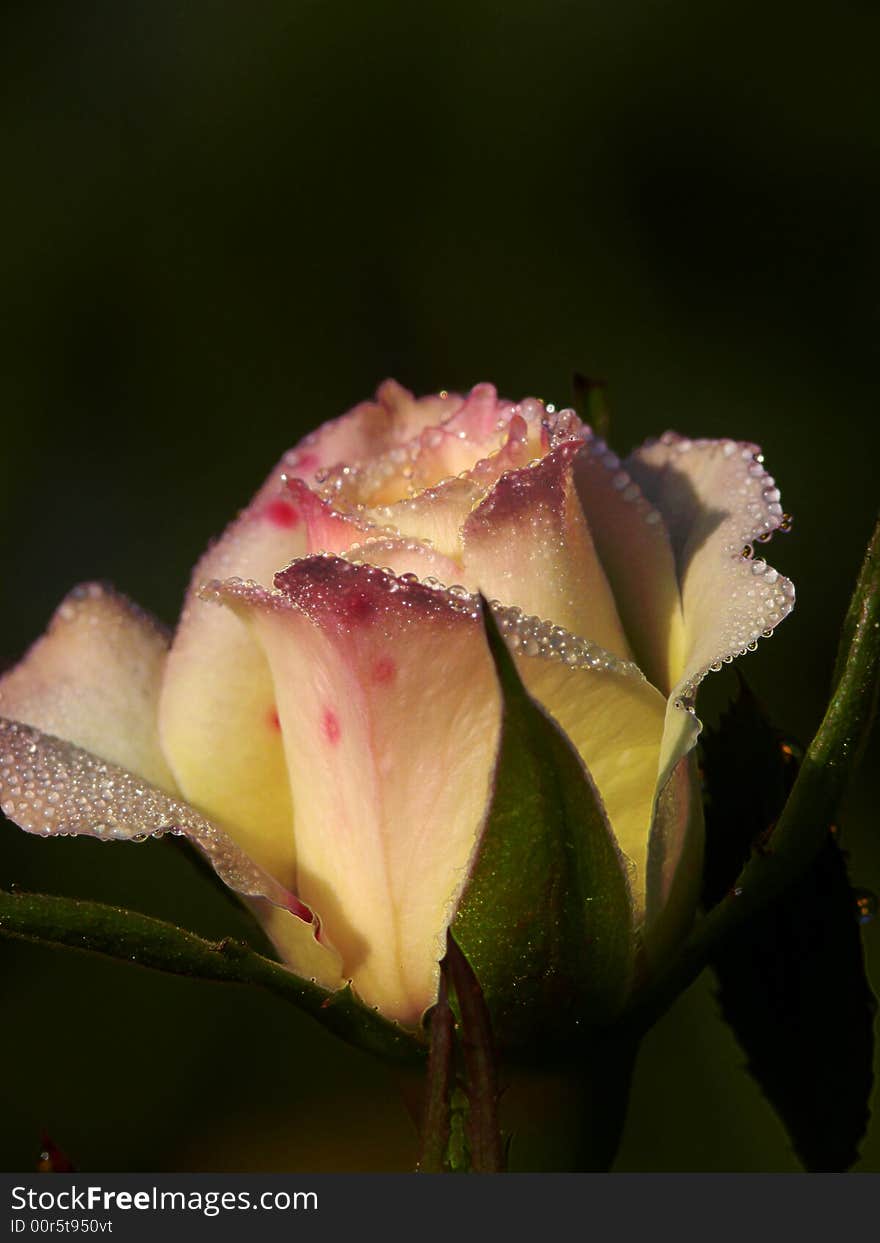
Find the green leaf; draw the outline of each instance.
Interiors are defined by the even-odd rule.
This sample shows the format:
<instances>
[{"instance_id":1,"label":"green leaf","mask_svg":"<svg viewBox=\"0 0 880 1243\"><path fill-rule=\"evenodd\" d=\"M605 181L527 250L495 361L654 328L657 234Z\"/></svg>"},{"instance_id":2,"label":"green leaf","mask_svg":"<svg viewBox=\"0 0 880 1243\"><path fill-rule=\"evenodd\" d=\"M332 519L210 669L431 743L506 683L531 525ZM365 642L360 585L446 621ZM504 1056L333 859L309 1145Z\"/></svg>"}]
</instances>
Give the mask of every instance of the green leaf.
<instances>
[{"instance_id":1,"label":"green leaf","mask_svg":"<svg viewBox=\"0 0 880 1243\"><path fill-rule=\"evenodd\" d=\"M312 1016L342 1039L391 1061L409 1063L421 1061L425 1052L417 1038L362 1005L347 986L332 993L300 977L243 944L227 938L214 943L175 926L137 912L93 902L29 893L11 893L0 890L0 935L55 948L65 948L94 953L158 971L221 983L254 985L273 993Z\"/></svg>"},{"instance_id":2,"label":"green leaf","mask_svg":"<svg viewBox=\"0 0 880 1243\"><path fill-rule=\"evenodd\" d=\"M818 855L786 891L715 952L712 965L717 973L721 1010L748 1057L748 1068L784 1122L800 1160L812 1171L842 1171L855 1161L868 1118L868 1101L872 1081L874 1004L867 981L854 899L842 853L830 832ZM706 729L703 740L707 839L706 899L711 905L721 899L753 848L773 852L773 829L797 769L796 749L774 729L745 683L716 731Z\"/></svg>"},{"instance_id":3,"label":"green leaf","mask_svg":"<svg viewBox=\"0 0 880 1243\"><path fill-rule=\"evenodd\" d=\"M633 913L626 871L593 786L570 740L527 694L488 607L484 609L487 633L503 694L502 733L491 806L470 877L452 927L453 935L476 973L488 1005L498 1046L524 1051L540 1043L544 1056L550 1044L569 1045L578 1042L587 1026L604 1024L620 1007L632 978L634 954Z\"/></svg>"}]
</instances>

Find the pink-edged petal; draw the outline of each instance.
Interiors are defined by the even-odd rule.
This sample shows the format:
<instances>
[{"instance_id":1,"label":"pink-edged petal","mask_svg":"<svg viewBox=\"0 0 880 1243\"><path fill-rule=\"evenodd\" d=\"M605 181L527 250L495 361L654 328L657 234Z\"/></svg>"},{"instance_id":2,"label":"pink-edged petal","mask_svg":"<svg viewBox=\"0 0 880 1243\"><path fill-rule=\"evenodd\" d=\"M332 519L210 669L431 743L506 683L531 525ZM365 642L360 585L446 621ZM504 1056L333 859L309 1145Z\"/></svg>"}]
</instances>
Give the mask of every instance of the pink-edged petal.
<instances>
[{"instance_id":1,"label":"pink-edged petal","mask_svg":"<svg viewBox=\"0 0 880 1243\"><path fill-rule=\"evenodd\" d=\"M790 612L794 602L794 586L761 558L751 558L753 541L766 538L783 524L779 491L763 467L759 446L727 440L692 440L667 432L660 440L634 451L625 467L663 516L675 554L682 601L683 639L680 659L672 679L679 697L690 697L706 672L742 653L774 628Z\"/></svg>"},{"instance_id":2,"label":"pink-edged petal","mask_svg":"<svg viewBox=\"0 0 880 1243\"><path fill-rule=\"evenodd\" d=\"M486 811L498 739L500 712L499 691L475 603L331 557L300 560L277 577L278 590L271 593L246 584L217 584L214 594L250 619L266 650L275 679L295 802L297 847L297 893L321 912L328 935L342 955L344 970L363 999L403 1023L414 1024L434 998L444 934Z\"/></svg>"},{"instance_id":3,"label":"pink-edged petal","mask_svg":"<svg viewBox=\"0 0 880 1243\"><path fill-rule=\"evenodd\" d=\"M661 512L643 495L640 487L605 442L588 433L586 450L575 460L575 479L579 498L599 556L614 595L622 624L638 663L651 682L668 695L676 679L683 651L683 620L674 553Z\"/></svg>"},{"instance_id":4,"label":"pink-edged petal","mask_svg":"<svg viewBox=\"0 0 880 1243\"><path fill-rule=\"evenodd\" d=\"M287 479L284 486L284 498L295 507L303 522L305 530L305 555L320 553L342 553L353 544L379 534L381 529L372 524L360 521L352 515L339 512L327 501L311 490L304 481L297 479Z\"/></svg>"},{"instance_id":5,"label":"pink-edged petal","mask_svg":"<svg viewBox=\"0 0 880 1243\"><path fill-rule=\"evenodd\" d=\"M130 772L64 740L17 721L0 720L0 806L7 817L26 831L44 836L85 835L104 840L138 840L172 831L187 836L202 852L223 881L243 896L277 907L276 925L284 928L289 943L287 961L294 970L333 988L341 982L338 957L316 938L320 927L310 909L247 856L226 833L185 803Z\"/></svg>"},{"instance_id":6,"label":"pink-edged petal","mask_svg":"<svg viewBox=\"0 0 880 1243\"><path fill-rule=\"evenodd\" d=\"M159 691L168 649L168 635L161 625L118 592L102 584L90 583L74 588L57 609L46 632L15 667L0 678L0 714L73 742L165 789L175 791L175 783L160 748L157 724Z\"/></svg>"},{"instance_id":7,"label":"pink-edged petal","mask_svg":"<svg viewBox=\"0 0 880 1243\"><path fill-rule=\"evenodd\" d=\"M506 604L515 604L526 613L550 620L625 659L631 654L612 594L576 494L571 469L583 446L580 440L568 440L534 465L502 475L488 496L467 519L463 532L465 583Z\"/></svg>"},{"instance_id":8,"label":"pink-edged petal","mask_svg":"<svg viewBox=\"0 0 880 1243\"><path fill-rule=\"evenodd\" d=\"M491 384L481 384L472 389L462 406L443 424L425 430L414 446L411 481L413 491L418 492L472 469L476 461L498 450L506 441L511 420L516 416L525 432L527 423L517 414L518 406L499 398L495 389Z\"/></svg>"},{"instance_id":9,"label":"pink-edged petal","mask_svg":"<svg viewBox=\"0 0 880 1243\"><path fill-rule=\"evenodd\" d=\"M481 383L474 386L465 398L444 422L445 428L458 437L473 444L487 444L497 439L499 433L510 420L516 409L515 404L498 396L495 386L489 383Z\"/></svg>"}]
</instances>

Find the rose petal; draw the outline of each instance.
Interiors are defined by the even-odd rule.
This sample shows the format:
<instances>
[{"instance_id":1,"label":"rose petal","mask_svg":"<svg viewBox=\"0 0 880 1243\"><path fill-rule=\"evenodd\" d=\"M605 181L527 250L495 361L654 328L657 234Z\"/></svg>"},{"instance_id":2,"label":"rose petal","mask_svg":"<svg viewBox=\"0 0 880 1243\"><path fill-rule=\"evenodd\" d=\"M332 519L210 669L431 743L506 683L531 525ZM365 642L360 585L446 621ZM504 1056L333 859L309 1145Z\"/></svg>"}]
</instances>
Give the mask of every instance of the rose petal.
<instances>
[{"instance_id":1,"label":"rose petal","mask_svg":"<svg viewBox=\"0 0 880 1243\"><path fill-rule=\"evenodd\" d=\"M662 514L671 537L681 589L684 628L682 651L673 679L678 697L691 697L706 671L741 653L792 611L795 587L759 558L750 561L742 553L755 539L769 535L782 524L783 513L775 483L761 465L757 445L715 440L692 441L671 432L633 452L625 467Z\"/></svg>"},{"instance_id":2,"label":"rose petal","mask_svg":"<svg viewBox=\"0 0 880 1243\"><path fill-rule=\"evenodd\" d=\"M574 472L580 502L615 599L623 627L639 665L651 682L668 695L682 659L683 627L680 596L672 546L661 513L642 494L640 487L604 442L588 433L587 448L575 461Z\"/></svg>"},{"instance_id":3,"label":"rose petal","mask_svg":"<svg viewBox=\"0 0 880 1243\"><path fill-rule=\"evenodd\" d=\"M683 709L669 708L687 719L666 727L664 740L667 747L674 746L678 760L664 777L662 770L652 821L648 850L646 885L646 916L642 939L649 964L663 961L681 942L691 923L699 901L703 869L704 825L699 778L693 749L700 727L695 717ZM671 743L670 734L676 737Z\"/></svg>"},{"instance_id":4,"label":"rose petal","mask_svg":"<svg viewBox=\"0 0 880 1243\"><path fill-rule=\"evenodd\" d=\"M469 514L483 497L485 491L468 476L449 480L414 497L400 501L392 505L369 508L363 511L364 519L383 527L392 528L399 536L413 538L432 544L443 556L460 561L462 555L461 542L461 530Z\"/></svg>"},{"instance_id":5,"label":"rose petal","mask_svg":"<svg viewBox=\"0 0 880 1243\"><path fill-rule=\"evenodd\" d=\"M354 545L343 554L346 560L356 564L364 564L388 570L395 576L413 576L422 581L427 580L429 586L438 585L455 588L459 586L456 580L461 577L461 567L432 548L418 541L389 537L370 539Z\"/></svg>"},{"instance_id":6,"label":"rose petal","mask_svg":"<svg viewBox=\"0 0 880 1243\"><path fill-rule=\"evenodd\" d=\"M527 613L552 621L578 635L590 639L617 655L626 658L631 654L610 589L574 489L571 466L583 447L581 440L566 441L534 465L502 475L490 493L466 521L463 533L465 584L479 587L483 594L517 606Z\"/></svg>"},{"instance_id":7,"label":"rose petal","mask_svg":"<svg viewBox=\"0 0 880 1243\"><path fill-rule=\"evenodd\" d=\"M341 982L337 956L315 938L318 927L310 910L241 851L230 837L184 802L171 797L142 778L79 747L19 722L0 719L0 809L25 831L46 836L74 834L92 836L102 840L140 840L169 831L184 834L198 846L223 881L241 894L278 908L275 924L284 930L288 964L296 971L333 988Z\"/></svg>"},{"instance_id":8,"label":"rose petal","mask_svg":"<svg viewBox=\"0 0 880 1243\"><path fill-rule=\"evenodd\" d=\"M538 412L544 410L538 402L529 401L510 408L512 412L504 427L503 442L486 456L474 461L474 446L468 447L469 467L455 477L443 479L436 485L388 504L367 506L359 511L364 521L394 529L399 535L413 537L432 544L444 555L460 562L463 556L462 529L469 515L506 472L522 468L546 450L546 436ZM434 428L423 439L437 432Z\"/></svg>"},{"instance_id":9,"label":"rose petal","mask_svg":"<svg viewBox=\"0 0 880 1243\"><path fill-rule=\"evenodd\" d=\"M270 583L275 570L307 551L308 535L302 516L289 498L280 494L270 500L258 498L233 524L199 562L192 577L180 622L170 651L159 706L159 725L163 749L182 794L229 830L241 847L268 871L290 887L294 876L294 844L291 800L272 677L262 649L237 616L203 603L197 594L203 583L216 577L247 577ZM270 506L280 500L287 508L281 522Z\"/></svg>"},{"instance_id":10,"label":"rose petal","mask_svg":"<svg viewBox=\"0 0 880 1243\"><path fill-rule=\"evenodd\" d=\"M524 466L541 451L530 441L528 424L520 416L514 415L508 424L504 443L487 457L473 462L473 446L469 449L471 469L465 469L455 477L443 479L434 486L389 504L368 506L361 511L365 521L394 529L400 536L410 536L432 544L444 555L460 562L463 556L462 531L467 518L505 472Z\"/></svg>"},{"instance_id":11,"label":"rose petal","mask_svg":"<svg viewBox=\"0 0 880 1243\"><path fill-rule=\"evenodd\" d=\"M415 1023L434 998L444 935L487 807L499 729L499 690L474 603L332 557L301 560L279 575L274 593L250 585L217 584L215 594L251 620L267 651L279 691L279 707L296 806L298 893L320 909L331 941L342 953L344 970L363 999L404 1023Z\"/></svg>"},{"instance_id":12,"label":"rose petal","mask_svg":"<svg viewBox=\"0 0 880 1243\"><path fill-rule=\"evenodd\" d=\"M517 409L513 403L498 399L496 389L490 384L481 384L474 387L460 408L442 425L429 428L422 433L414 447L411 482L414 491L418 492L469 471L476 461L499 449L507 438L509 425ZM525 420L519 422L526 428Z\"/></svg>"},{"instance_id":13,"label":"rose petal","mask_svg":"<svg viewBox=\"0 0 880 1243\"><path fill-rule=\"evenodd\" d=\"M341 463L352 465L381 456L396 446L406 444L427 427L436 425L448 418L463 404L464 399L456 393L432 394L419 398L394 380L389 378L379 386L374 400L360 403L338 418L326 422L307 436L284 456L271 479L274 492L282 473L312 482L316 475Z\"/></svg>"},{"instance_id":14,"label":"rose petal","mask_svg":"<svg viewBox=\"0 0 880 1243\"><path fill-rule=\"evenodd\" d=\"M633 866L631 879L636 917L641 920L645 912L648 847L657 790L666 703L663 697L631 662L621 661L591 642L533 618L521 617L516 609L496 610L500 628L517 653L517 663L526 688L555 719L575 745L598 790L618 845Z\"/></svg>"},{"instance_id":15,"label":"rose petal","mask_svg":"<svg viewBox=\"0 0 880 1243\"><path fill-rule=\"evenodd\" d=\"M319 553L341 553L355 543L382 533L380 528L335 510L332 505L310 489L304 481L297 479L287 479L285 483L285 496L301 516L305 529L305 555Z\"/></svg>"},{"instance_id":16,"label":"rose petal","mask_svg":"<svg viewBox=\"0 0 880 1243\"><path fill-rule=\"evenodd\" d=\"M320 468L344 455L367 456L414 434L428 422L461 405L461 400L432 397L418 401L392 381L379 389L377 403L365 403L308 438L281 460L253 501L196 566L170 655L160 703L160 727L163 747L183 795L226 825L242 846L270 872L290 882L294 874L294 847L290 794L271 673L259 644L232 613L212 608L198 598L199 589L209 579L239 577L270 584L276 569L317 549L340 550L366 534L366 525L336 513L332 506L312 494L297 475L313 477Z\"/></svg>"},{"instance_id":17,"label":"rose petal","mask_svg":"<svg viewBox=\"0 0 880 1243\"><path fill-rule=\"evenodd\" d=\"M122 595L101 584L90 583L75 588L57 609L46 632L31 648L20 663L0 678L0 713L77 744L140 775L161 788L175 792L176 786L160 748L157 726L157 709L160 685L168 649L168 635L159 624Z\"/></svg>"},{"instance_id":18,"label":"rose petal","mask_svg":"<svg viewBox=\"0 0 880 1243\"><path fill-rule=\"evenodd\" d=\"M516 409L514 403L499 397L495 386L490 383L479 383L472 388L464 400L455 410L450 412L445 424L446 429L462 439L478 445L496 441L502 425L509 422Z\"/></svg>"}]
</instances>

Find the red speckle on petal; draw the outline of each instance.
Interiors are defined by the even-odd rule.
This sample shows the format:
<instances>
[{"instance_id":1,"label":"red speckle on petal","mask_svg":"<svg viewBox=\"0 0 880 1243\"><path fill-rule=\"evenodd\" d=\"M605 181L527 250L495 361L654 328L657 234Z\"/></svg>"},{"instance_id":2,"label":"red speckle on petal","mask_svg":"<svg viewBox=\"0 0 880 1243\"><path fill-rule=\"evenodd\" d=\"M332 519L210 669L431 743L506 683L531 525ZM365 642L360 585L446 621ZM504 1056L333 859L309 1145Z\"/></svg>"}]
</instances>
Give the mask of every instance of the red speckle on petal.
<instances>
[{"instance_id":1,"label":"red speckle on petal","mask_svg":"<svg viewBox=\"0 0 880 1243\"><path fill-rule=\"evenodd\" d=\"M358 590L347 592L340 602L342 615L351 624L362 624L370 621L377 610L377 603L367 592Z\"/></svg>"},{"instance_id":2,"label":"red speckle on petal","mask_svg":"<svg viewBox=\"0 0 880 1243\"><path fill-rule=\"evenodd\" d=\"M324 737L329 744L333 746L337 745L341 736L341 727L337 716L331 709L325 709L322 720L322 730Z\"/></svg>"},{"instance_id":3,"label":"red speckle on petal","mask_svg":"<svg viewBox=\"0 0 880 1243\"><path fill-rule=\"evenodd\" d=\"M266 721L269 728L276 732L281 732L281 725L279 715L276 707L273 704L267 712L266 717Z\"/></svg>"},{"instance_id":4,"label":"red speckle on petal","mask_svg":"<svg viewBox=\"0 0 880 1243\"><path fill-rule=\"evenodd\" d=\"M374 665L372 672L374 682L380 685L388 685L394 680L397 670L396 663L392 657L388 656L382 656Z\"/></svg>"},{"instance_id":5,"label":"red speckle on petal","mask_svg":"<svg viewBox=\"0 0 880 1243\"><path fill-rule=\"evenodd\" d=\"M282 529L292 529L297 526L300 520L300 516L296 508L288 500L279 497L271 501L266 507L264 513L266 518L274 525Z\"/></svg>"}]
</instances>

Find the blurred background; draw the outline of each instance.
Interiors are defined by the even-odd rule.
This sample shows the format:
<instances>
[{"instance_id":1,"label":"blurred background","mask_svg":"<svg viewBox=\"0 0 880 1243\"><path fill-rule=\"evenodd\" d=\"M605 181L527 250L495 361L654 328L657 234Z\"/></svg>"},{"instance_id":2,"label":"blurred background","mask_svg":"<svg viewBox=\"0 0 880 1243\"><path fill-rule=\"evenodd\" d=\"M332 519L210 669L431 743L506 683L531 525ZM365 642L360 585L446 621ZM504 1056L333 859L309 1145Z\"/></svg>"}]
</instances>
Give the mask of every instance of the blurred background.
<instances>
[{"instance_id":1,"label":"blurred background","mask_svg":"<svg viewBox=\"0 0 880 1243\"><path fill-rule=\"evenodd\" d=\"M607 0L447 0L443 3L293 1L51 4L33 0L0 16L3 188L0 198L0 567L0 668L18 658L71 584L106 578L172 624L192 565L290 444L394 375L418 392L492 379L504 394L567 402L574 368L610 381L614 444L621 452L662 429L759 440L796 523L768 552L799 588L794 616L742 666L779 726L808 741L823 711L838 629L878 504L879 134L876 65L880 18L875 5ZM273 998L0 942L3 1057L0 1168L33 1169L43 1127L81 1169L409 1169L414 1135L389 1075ZM704 978L650 1035L639 1064L619 1168L633 1170L796 1170L784 1132L748 1076ZM0 824L0 884L124 903L214 936L246 933L247 925L168 842L131 846L33 839ZM855 884L880 890L879 749L873 746L841 824ZM875 988L880 986L880 921L863 929ZM858 1168L880 1170L880 1126Z\"/></svg>"}]
</instances>

